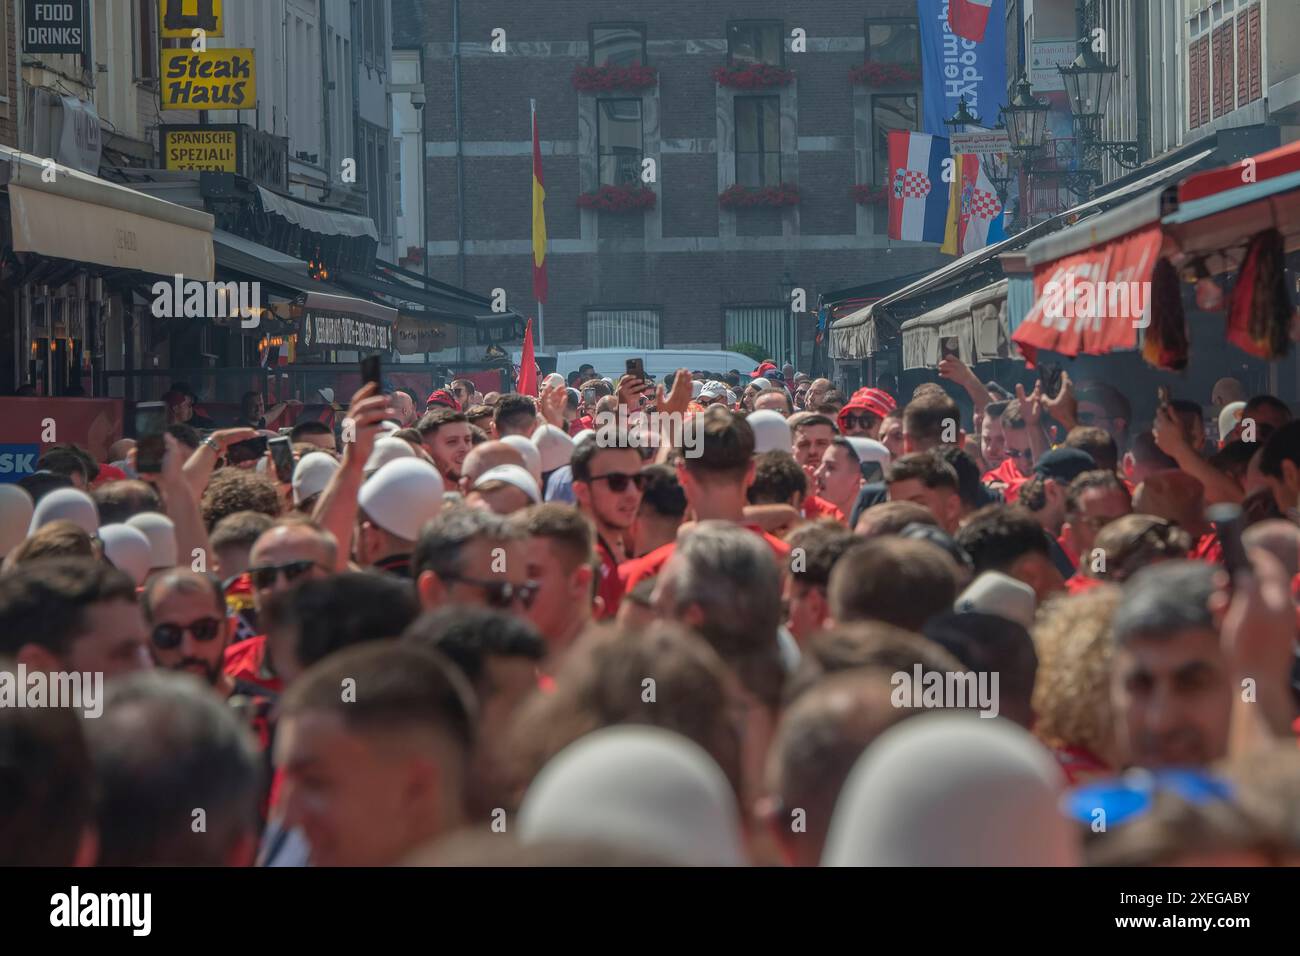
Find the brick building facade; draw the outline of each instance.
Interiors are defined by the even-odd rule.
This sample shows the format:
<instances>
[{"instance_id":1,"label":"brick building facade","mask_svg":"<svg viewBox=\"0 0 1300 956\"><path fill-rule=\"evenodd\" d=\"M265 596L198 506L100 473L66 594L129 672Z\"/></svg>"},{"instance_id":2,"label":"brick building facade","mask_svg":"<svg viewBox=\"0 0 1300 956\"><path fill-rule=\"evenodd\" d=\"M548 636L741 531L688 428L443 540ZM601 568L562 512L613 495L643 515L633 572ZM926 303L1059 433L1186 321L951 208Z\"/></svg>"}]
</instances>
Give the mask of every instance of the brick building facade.
<instances>
[{"instance_id":1,"label":"brick building facade","mask_svg":"<svg viewBox=\"0 0 1300 956\"><path fill-rule=\"evenodd\" d=\"M15 147L19 146L16 73L18 61L17 48L17 30L14 25L10 4L0 2L0 144Z\"/></svg>"},{"instance_id":2,"label":"brick building facade","mask_svg":"<svg viewBox=\"0 0 1300 956\"><path fill-rule=\"evenodd\" d=\"M850 70L866 61L918 62L914 2L748 0L731 6L685 0L571 0L563 3L525 4L510 0L394 0L394 35L397 46L419 46L424 60L428 252L432 277L478 290L505 289L509 306L532 315L530 255L530 98L537 102L545 178L550 296L544 312L546 350L604 346L714 348L754 340L782 359L790 358L789 284L805 290L810 311L819 293L923 271L940 264L936 246L889 241L884 234L885 207L855 205L851 187L885 180L880 157L888 129L918 126L919 84L875 88L850 83ZM578 196L641 171L646 158L655 160L657 204L649 211L618 215L578 207ZM576 68L604 63L626 65L639 61L658 70L658 83L640 92L579 93L572 84ZM741 92L719 84L711 74L716 67L757 61L779 63L796 74L791 84ZM748 186L796 183L801 201L784 208L723 209L718 195L739 181ZM800 366L808 367L815 321L811 313L796 317ZM797 29L806 37L806 51L793 49ZM457 69L461 97L457 130Z\"/></svg>"}]
</instances>

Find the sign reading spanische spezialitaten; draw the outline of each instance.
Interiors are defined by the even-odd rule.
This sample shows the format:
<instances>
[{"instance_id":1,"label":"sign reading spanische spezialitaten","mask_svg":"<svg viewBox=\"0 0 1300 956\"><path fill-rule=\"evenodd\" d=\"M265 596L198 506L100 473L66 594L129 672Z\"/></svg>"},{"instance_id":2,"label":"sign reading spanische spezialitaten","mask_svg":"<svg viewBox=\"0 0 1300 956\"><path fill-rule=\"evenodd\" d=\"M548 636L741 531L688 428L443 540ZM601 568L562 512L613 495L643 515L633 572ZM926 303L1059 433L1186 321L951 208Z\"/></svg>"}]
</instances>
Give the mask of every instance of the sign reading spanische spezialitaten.
<instances>
[{"instance_id":1,"label":"sign reading spanische spezialitaten","mask_svg":"<svg viewBox=\"0 0 1300 956\"><path fill-rule=\"evenodd\" d=\"M300 346L305 349L312 348L374 350L391 350L391 324L369 320L360 316L310 310L303 316L300 337Z\"/></svg>"},{"instance_id":2,"label":"sign reading spanische spezialitaten","mask_svg":"<svg viewBox=\"0 0 1300 956\"><path fill-rule=\"evenodd\" d=\"M254 51L246 48L212 49L200 52L186 48L161 50L160 108L167 110L249 109L256 106L256 73Z\"/></svg>"}]
</instances>

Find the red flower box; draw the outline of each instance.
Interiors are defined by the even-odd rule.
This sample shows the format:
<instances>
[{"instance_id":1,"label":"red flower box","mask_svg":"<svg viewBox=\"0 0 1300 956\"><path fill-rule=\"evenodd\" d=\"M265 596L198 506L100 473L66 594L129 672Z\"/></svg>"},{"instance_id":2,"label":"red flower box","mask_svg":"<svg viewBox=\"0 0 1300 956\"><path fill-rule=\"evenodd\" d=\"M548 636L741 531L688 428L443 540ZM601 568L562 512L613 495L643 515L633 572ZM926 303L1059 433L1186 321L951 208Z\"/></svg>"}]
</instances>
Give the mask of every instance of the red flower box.
<instances>
[{"instance_id":1,"label":"red flower box","mask_svg":"<svg viewBox=\"0 0 1300 956\"><path fill-rule=\"evenodd\" d=\"M604 66L580 66L575 70L572 80L574 88L582 92L605 92L615 90L640 90L655 86L658 81L657 68L653 66L636 65L628 67Z\"/></svg>"},{"instance_id":2,"label":"red flower box","mask_svg":"<svg viewBox=\"0 0 1300 956\"><path fill-rule=\"evenodd\" d=\"M887 204L889 199L889 192L888 187L882 185L862 184L856 184L851 189L851 193L857 205L880 205Z\"/></svg>"},{"instance_id":3,"label":"red flower box","mask_svg":"<svg viewBox=\"0 0 1300 956\"><path fill-rule=\"evenodd\" d=\"M719 195L719 203L723 208L730 209L760 207L780 207L797 205L801 199L797 186L790 183L784 183L779 186L758 188L734 185Z\"/></svg>"},{"instance_id":4,"label":"red flower box","mask_svg":"<svg viewBox=\"0 0 1300 956\"><path fill-rule=\"evenodd\" d=\"M594 192L579 195L577 202L579 207L614 213L626 213L646 210L654 207L657 202L657 194L646 186L626 185L604 185Z\"/></svg>"},{"instance_id":5,"label":"red flower box","mask_svg":"<svg viewBox=\"0 0 1300 956\"><path fill-rule=\"evenodd\" d=\"M794 80L794 71L766 64L748 64L714 68L711 72L714 79L720 85L736 89L748 90L787 86Z\"/></svg>"},{"instance_id":6,"label":"red flower box","mask_svg":"<svg viewBox=\"0 0 1300 956\"><path fill-rule=\"evenodd\" d=\"M855 84L876 87L884 87L908 85L915 85L920 82L921 72L919 66L908 64L866 62L850 71L850 81Z\"/></svg>"}]
</instances>

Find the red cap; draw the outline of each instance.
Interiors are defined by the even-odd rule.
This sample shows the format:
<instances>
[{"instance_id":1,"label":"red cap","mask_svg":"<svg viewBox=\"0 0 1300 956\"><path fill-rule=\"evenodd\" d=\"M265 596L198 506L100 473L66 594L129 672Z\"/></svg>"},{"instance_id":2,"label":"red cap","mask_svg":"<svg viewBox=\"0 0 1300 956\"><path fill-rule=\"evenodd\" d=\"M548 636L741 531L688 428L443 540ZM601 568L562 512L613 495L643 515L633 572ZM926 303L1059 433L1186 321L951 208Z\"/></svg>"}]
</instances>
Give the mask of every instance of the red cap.
<instances>
[{"instance_id":1,"label":"red cap","mask_svg":"<svg viewBox=\"0 0 1300 956\"><path fill-rule=\"evenodd\" d=\"M426 400L426 407L435 404L442 405L458 412L462 410L459 401L447 389L438 389L431 393Z\"/></svg>"},{"instance_id":2,"label":"red cap","mask_svg":"<svg viewBox=\"0 0 1300 956\"><path fill-rule=\"evenodd\" d=\"M842 407L837 417L841 421L851 409L857 409L864 410L882 419L897 407L896 401L886 392L880 389L872 388L862 388L854 392L848 403Z\"/></svg>"},{"instance_id":3,"label":"red cap","mask_svg":"<svg viewBox=\"0 0 1300 956\"><path fill-rule=\"evenodd\" d=\"M773 363L769 362L763 362L754 371L750 373L750 378L758 378L763 376L768 371L777 370L777 366Z\"/></svg>"}]
</instances>

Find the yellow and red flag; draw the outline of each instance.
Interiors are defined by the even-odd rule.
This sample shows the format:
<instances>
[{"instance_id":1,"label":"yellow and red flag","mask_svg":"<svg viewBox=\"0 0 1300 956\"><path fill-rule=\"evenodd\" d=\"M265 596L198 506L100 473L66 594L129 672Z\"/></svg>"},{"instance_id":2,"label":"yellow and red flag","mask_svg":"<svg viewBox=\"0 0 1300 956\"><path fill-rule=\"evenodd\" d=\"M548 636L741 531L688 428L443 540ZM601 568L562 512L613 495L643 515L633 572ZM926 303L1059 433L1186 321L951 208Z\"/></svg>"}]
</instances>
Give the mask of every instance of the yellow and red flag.
<instances>
[{"instance_id":1,"label":"yellow and red flag","mask_svg":"<svg viewBox=\"0 0 1300 956\"><path fill-rule=\"evenodd\" d=\"M532 240L533 262L533 291L535 300L540 303L546 303L548 288L546 264L547 237L544 208L545 194L540 146L540 141L534 100L532 107L533 164L532 179Z\"/></svg>"}]
</instances>

